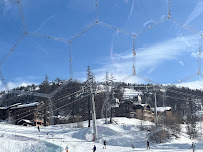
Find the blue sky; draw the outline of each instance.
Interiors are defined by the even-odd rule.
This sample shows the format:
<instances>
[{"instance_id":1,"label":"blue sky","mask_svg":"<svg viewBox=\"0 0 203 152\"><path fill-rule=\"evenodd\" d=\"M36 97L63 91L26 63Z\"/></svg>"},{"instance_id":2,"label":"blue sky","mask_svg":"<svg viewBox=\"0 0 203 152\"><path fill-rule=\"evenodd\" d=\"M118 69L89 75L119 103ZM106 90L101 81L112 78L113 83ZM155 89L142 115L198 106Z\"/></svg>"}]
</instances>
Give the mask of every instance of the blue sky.
<instances>
[{"instance_id":1,"label":"blue sky","mask_svg":"<svg viewBox=\"0 0 203 152\"><path fill-rule=\"evenodd\" d=\"M96 1L92 0L22 0L20 5L24 19L24 25L22 25L21 15L16 0L0 0L0 59L2 59L26 31L29 33L35 33L35 35L29 34L23 38L14 50L2 64L0 68L10 88L17 86L21 84L38 83L43 82L46 73L51 81L58 77L62 79L70 79L69 64L69 49L68 40L71 40L72 60L73 78L80 80L85 80L87 66L89 65L95 74L98 81L103 81L106 71L114 75L117 81L132 73L133 61L133 35L135 35L134 46L136 51L136 55L134 64L138 75L126 80L127 82L142 83L148 83L145 78L149 79L162 84L170 84L182 81L181 85L188 86L192 88L201 88L203 82L201 76L196 76L188 80L184 79L198 72L198 57L201 61L201 55L198 55L201 38L203 31L203 0L171 0L170 6L171 20L167 19L168 15L168 0L98 0L98 8L96 9L95 5ZM52 36L53 40L46 37L35 36L38 34ZM94 25L96 17L100 23ZM83 31L84 33L77 35Z\"/></svg>"}]
</instances>

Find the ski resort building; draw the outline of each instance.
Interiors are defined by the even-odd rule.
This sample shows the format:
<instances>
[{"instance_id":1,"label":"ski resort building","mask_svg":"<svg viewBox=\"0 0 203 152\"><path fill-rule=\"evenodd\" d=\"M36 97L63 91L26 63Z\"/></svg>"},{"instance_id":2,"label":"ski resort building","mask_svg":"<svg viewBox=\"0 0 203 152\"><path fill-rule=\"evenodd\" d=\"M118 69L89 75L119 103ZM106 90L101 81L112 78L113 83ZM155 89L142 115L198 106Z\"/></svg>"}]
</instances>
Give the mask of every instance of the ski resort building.
<instances>
[{"instance_id":1,"label":"ski resort building","mask_svg":"<svg viewBox=\"0 0 203 152\"><path fill-rule=\"evenodd\" d=\"M114 109L114 116L123 117L132 118L136 118L142 120L154 121L154 115L151 109L151 106L148 104L142 104L136 103L136 104L129 100L126 100L122 102L119 107Z\"/></svg>"},{"instance_id":2,"label":"ski resort building","mask_svg":"<svg viewBox=\"0 0 203 152\"><path fill-rule=\"evenodd\" d=\"M33 103L25 104L19 103L12 105L8 107L0 107L0 118L1 120L5 120L10 121L10 122L18 125L22 125L27 126L34 125L38 126L39 125L46 125L50 124L48 123L44 109L44 103L42 102L35 102ZM44 123L46 120L46 124Z\"/></svg>"}]
</instances>

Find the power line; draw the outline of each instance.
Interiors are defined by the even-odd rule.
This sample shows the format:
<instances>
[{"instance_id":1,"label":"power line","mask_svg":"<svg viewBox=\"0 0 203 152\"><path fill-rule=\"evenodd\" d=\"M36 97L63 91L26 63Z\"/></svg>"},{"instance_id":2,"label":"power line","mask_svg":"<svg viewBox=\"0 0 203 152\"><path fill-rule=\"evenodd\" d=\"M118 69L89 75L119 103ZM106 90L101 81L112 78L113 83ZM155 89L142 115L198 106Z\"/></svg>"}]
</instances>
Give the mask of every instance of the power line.
<instances>
[{"instance_id":1,"label":"power line","mask_svg":"<svg viewBox=\"0 0 203 152\"><path fill-rule=\"evenodd\" d=\"M53 103L53 105L59 104L60 103L65 100L69 97L78 93L82 91L83 93L83 89L82 88L81 90L74 92L65 96L58 99L55 99L55 101L59 101L57 103ZM47 103L47 107L48 107L52 104L50 102L48 105ZM46 108L46 107L42 109L43 110L47 109ZM19 114L22 115L24 115L24 113ZM84 91L84 93L85 93L85 92Z\"/></svg>"},{"instance_id":2,"label":"power line","mask_svg":"<svg viewBox=\"0 0 203 152\"><path fill-rule=\"evenodd\" d=\"M55 109L52 111L57 111L57 110L65 107L72 104L73 103L74 103L81 100L81 99L85 98L91 94L87 94L89 95L86 95L83 97L75 100L62 106ZM35 113L33 112L29 113L31 114L25 115L23 117L10 121L11 122L16 122L14 121L18 122L17 121L29 116ZM42 114L42 116L45 116L47 114ZM18 127L17 125L14 129ZM4 133L7 132L6 130ZM45 108L47 108L46 106ZM43 110L43 109L42 108L42 110ZM6 125L6 124L5 123L5 125ZM3 126L4 126L4 125L3 124Z\"/></svg>"}]
</instances>

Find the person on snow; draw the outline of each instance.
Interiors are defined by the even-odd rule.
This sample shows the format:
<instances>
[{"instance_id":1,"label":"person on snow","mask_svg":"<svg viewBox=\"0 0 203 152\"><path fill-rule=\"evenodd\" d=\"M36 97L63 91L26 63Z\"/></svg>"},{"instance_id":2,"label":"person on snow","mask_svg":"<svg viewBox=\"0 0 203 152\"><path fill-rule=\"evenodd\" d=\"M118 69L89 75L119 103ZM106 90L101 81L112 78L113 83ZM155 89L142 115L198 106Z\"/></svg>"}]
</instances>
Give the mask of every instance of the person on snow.
<instances>
[{"instance_id":1,"label":"person on snow","mask_svg":"<svg viewBox=\"0 0 203 152\"><path fill-rule=\"evenodd\" d=\"M69 152L69 149L67 144L65 150L67 151L65 152Z\"/></svg>"},{"instance_id":2,"label":"person on snow","mask_svg":"<svg viewBox=\"0 0 203 152\"><path fill-rule=\"evenodd\" d=\"M132 140L131 143L132 148L134 148L134 145Z\"/></svg>"},{"instance_id":3,"label":"person on snow","mask_svg":"<svg viewBox=\"0 0 203 152\"><path fill-rule=\"evenodd\" d=\"M92 152L96 152L96 147L95 144L92 150L94 151Z\"/></svg>"},{"instance_id":4,"label":"person on snow","mask_svg":"<svg viewBox=\"0 0 203 152\"><path fill-rule=\"evenodd\" d=\"M103 143L103 149L106 149L106 140L104 140Z\"/></svg>"},{"instance_id":5,"label":"person on snow","mask_svg":"<svg viewBox=\"0 0 203 152\"><path fill-rule=\"evenodd\" d=\"M37 127L39 132L40 132L40 130L39 126Z\"/></svg>"},{"instance_id":6,"label":"person on snow","mask_svg":"<svg viewBox=\"0 0 203 152\"><path fill-rule=\"evenodd\" d=\"M195 143L193 141L192 144L190 148L191 150L192 148L193 152L195 152Z\"/></svg>"},{"instance_id":7,"label":"person on snow","mask_svg":"<svg viewBox=\"0 0 203 152\"><path fill-rule=\"evenodd\" d=\"M150 149L149 140L147 140L147 149Z\"/></svg>"}]
</instances>

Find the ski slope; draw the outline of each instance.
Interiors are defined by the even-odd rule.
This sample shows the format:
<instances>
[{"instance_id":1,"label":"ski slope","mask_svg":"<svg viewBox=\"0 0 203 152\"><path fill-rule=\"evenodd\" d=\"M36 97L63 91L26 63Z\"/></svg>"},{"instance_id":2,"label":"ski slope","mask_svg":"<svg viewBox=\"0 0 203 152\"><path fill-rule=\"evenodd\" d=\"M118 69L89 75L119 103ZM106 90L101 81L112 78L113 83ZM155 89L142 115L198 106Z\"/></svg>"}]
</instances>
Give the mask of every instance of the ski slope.
<instances>
[{"instance_id":1,"label":"ski slope","mask_svg":"<svg viewBox=\"0 0 203 152\"><path fill-rule=\"evenodd\" d=\"M97 120L98 137L99 139L95 142L92 141L92 128L87 128L87 122L83 122L78 124L84 126L81 128L77 128L77 123L73 124L55 125L53 126L41 127L39 132L36 127L31 127L19 126L4 124L0 124L0 152L65 152L65 148L68 143L70 152L91 152L92 147L96 144L97 150L96 152L135 152L170 152L174 151L181 152L191 152L190 146L193 141L188 138L187 136L183 131L178 139L173 139L168 142L159 144L154 144L150 143L151 149L146 151L146 141L148 137L149 132L145 131L141 131L140 126L149 127L154 124L149 122L137 120L138 119L118 118L114 118L115 124L104 124L105 120L101 119ZM203 141L196 141L196 152L203 152ZM103 145L102 144L103 140L107 140L107 149L103 149ZM131 147L133 142L134 148Z\"/></svg>"}]
</instances>

